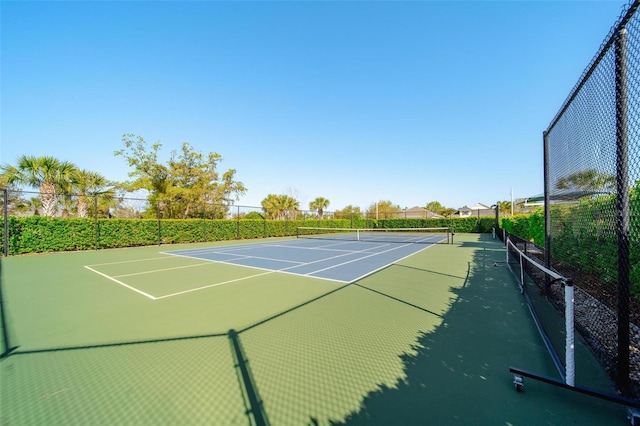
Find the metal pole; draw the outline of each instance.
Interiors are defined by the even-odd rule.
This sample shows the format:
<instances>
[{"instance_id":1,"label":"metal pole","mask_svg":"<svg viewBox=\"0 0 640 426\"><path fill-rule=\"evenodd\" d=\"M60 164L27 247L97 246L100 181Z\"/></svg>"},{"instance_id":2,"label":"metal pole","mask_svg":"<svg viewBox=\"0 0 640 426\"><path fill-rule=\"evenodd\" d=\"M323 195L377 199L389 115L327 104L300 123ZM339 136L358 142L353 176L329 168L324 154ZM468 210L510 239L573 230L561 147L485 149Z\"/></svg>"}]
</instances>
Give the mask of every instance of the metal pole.
<instances>
[{"instance_id":1,"label":"metal pole","mask_svg":"<svg viewBox=\"0 0 640 426\"><path fill-rule=\"evenodd\" d=\"M99 229L98 214L98 210L97 195L94 195L94 222L95 234L94 238L95 238L94 244L95 250L98 250L99 246Z\"/></svg>"},{"instance_id":2,"label":"metal pole","mask_svg":"<svg viewBox=\"0 0 640 426\"><path fill-rule=\"evenodd\" d=\"M240 207L238 204L237 209L237 239L240 240L241 238L241 232L240 211Z\"/></svg>"},{"instance_id":3,"label":"metal pole","mask_svg":"<svg viewBox=\"0 0 640 426\"><path fill-rule=\"evenodd\" d=\"M629 280L630 276L629 253L630 218L629 202L628 143L628 112L627 73L627 57L626 46L627 32L623 27L617 34L615 45L616 83L616 152L617 220L616 229L618 248L618 360L618 386L623 395L628 396L630 389L629 344L630 340L629 313Z\"/></svg>"},{"instance_id":4,"label":"metal pole","mask_svg":"<svg viewBox=\"0 0 640 426\"><path fill-rule=\"evenodd\" d=\"M162 243L161 224L161 220L160 201L158 201L157 204L157 214L158 234L158 245L161 245Z\"/></svg>"},{"instance_id":5,"label":"metal pole","mask_svg":"<svg viewBox=\"0 0 640 426\"><path fill-rule=\"evenodd\" d=\"M9 247L8 242L9 244L8 215L8 189L4 187L3 192L3 220L4 242L4 257L8 257Z\"/></svg>"},{"instance_id":6,"label":"metal pole","mask_svg":"<svg viewBox=\"0 0 640 426\"><path fill-rule=\"evenodd\" d=\"M548 131L543 131L543 154L544 176L544 226L545 238L544 245L545 243L544 252L544 265L547 269L551 269L551 235L550 231L551 225L550 213L551 215L550 194L549 145ZM545 293L549 295L550 287L550 280L548 276L545 276Z\"/></svg>"}]
</instances>

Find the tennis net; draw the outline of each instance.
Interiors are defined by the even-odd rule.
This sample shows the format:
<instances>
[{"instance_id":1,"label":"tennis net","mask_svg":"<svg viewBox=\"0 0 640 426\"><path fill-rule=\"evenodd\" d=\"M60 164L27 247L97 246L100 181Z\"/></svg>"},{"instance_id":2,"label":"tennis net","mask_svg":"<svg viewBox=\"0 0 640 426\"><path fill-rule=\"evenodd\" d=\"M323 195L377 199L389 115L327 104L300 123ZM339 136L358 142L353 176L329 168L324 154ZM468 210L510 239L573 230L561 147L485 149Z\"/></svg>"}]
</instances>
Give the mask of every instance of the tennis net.
<instances>
[{"instance_id":1,"label":"tennis net","mask_svg":"<svg viewBox=\"0 0 640 426\"><path fill-rule=\"evenodd\" d=\"M518 280L519 286L539 331L564 383L570 386L575 386L574 323L574 289L572 281L543 266L539 261L522 252L508 237L506 243L506 263Z\"/></svg>"},{"instance_id":2,"label":"tennis net","mask_svg":"<svg viewBox=\"0 0 640 426\"><path fill-rule=\"evenodd\" d=\"M445 244L449 244L453 242L453 234L452 229L447 227L431 228L337 228L315 227L297 227L297 238L323 239L353 241L404 243Z\"/></svg>"}]
</instances>

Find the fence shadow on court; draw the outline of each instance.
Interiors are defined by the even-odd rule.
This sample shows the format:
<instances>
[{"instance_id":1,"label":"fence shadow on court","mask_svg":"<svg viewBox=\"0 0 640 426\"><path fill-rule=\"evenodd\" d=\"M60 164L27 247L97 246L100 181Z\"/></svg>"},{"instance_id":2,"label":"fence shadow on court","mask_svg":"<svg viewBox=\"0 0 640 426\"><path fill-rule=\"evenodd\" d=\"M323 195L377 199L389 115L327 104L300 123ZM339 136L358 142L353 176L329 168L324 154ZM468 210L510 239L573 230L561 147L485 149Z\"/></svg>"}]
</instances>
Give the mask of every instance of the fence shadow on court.
<instances>
[{"instance_id":1,"label":"fence shadow on court","mask_svg":"<svg viewBox=\"0 0 640 426\"><path fill-rule=\"evenodd\" d=\"M517 393L512 383L513 378L508 369L514 362L552 372L551 361L545 359L546 351L532 324L514 281L505 268L495 266L502 256L501 250L485 242L463 242L461 246L477 248L469 268L469 275L465 286L453 290L457 295L450 308L443 316L443 323L432 332L423 333L418 340L418 353L401 356L406 378L394 386L381 384L378 389L366 395L359 409L332 425L445 424L565 424L575 422L582 424L626 424L625 410L619 406L537 383L527 383L528 389L523 393ZM610 386L601 370L592 381L599 386Z\"/></svg>"}]
</instances>

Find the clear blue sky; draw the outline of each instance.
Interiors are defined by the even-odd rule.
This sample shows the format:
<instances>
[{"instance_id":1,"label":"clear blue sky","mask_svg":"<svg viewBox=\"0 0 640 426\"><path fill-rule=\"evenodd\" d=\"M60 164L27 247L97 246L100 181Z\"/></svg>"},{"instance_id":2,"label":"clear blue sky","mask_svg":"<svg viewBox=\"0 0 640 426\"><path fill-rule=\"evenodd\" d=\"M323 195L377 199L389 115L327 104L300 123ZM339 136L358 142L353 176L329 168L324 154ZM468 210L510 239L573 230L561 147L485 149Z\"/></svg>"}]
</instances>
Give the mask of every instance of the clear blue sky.
<instances>
[{"instance_id":1,"label":"clear blue sky","mask_svg":"<svg viewBox=\"0 0 640 426\"><path fill-rule=\"evenodd\" d=\"M237 203L256 207L270 193L295 195L304 209L318 195L330 199L329 211L351 204L365 209L377 200L388 200L403 207L422 206L432 200L454 208L481 202L489 205L506 199L530 196L543 191L542 134L622 12L625 1L323 2L1 2L1 93L0 162L13 164L20 155L51 155L116 180L127 180L128 165L112 153L122 147L121 137L125 132L142 136L149 142L162 141L164 160L186 140L198 151L221 153L220 172L232 168L249 190Z\"/></svg>"}]
</instances>

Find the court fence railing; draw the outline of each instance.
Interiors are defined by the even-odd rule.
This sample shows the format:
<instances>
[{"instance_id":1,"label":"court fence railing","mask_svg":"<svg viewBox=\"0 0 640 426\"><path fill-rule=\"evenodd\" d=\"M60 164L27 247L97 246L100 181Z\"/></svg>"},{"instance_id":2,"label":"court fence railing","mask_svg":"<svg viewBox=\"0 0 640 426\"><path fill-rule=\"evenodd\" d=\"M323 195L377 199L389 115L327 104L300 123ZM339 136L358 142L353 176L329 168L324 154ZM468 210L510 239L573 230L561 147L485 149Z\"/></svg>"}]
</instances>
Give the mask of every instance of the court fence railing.
<instances>
[{"instance_id":1,"label":"court fence railing","mask_svg":"<svg viewBox=\"0 0 640 426\"><path fill-rule=\"evenodd\" d=\"M566 347L567 327L571 327L587 345L592 353L610 375L614 384L616 379L615 368L618 356L616 342L618 316L616 310L606 301L600 299L585 287L585 275L577 271L569 271L563 264L552 259L547 270L544 248L496 226L494 235L505 244L506 258L504 263L511 269L530 308L533 317L561 377L565 380L565 373L567 355L564 351ZM640 402L640 357L636 356L630 360L630 393L622 396ZM640 325L630 322L631 337L629 345L633 353L640 354ZM570 317L567 312L567 299L573 306ZM571 295L566 296L567 282L570 282Z\"/></svg>"}]
</instances>

